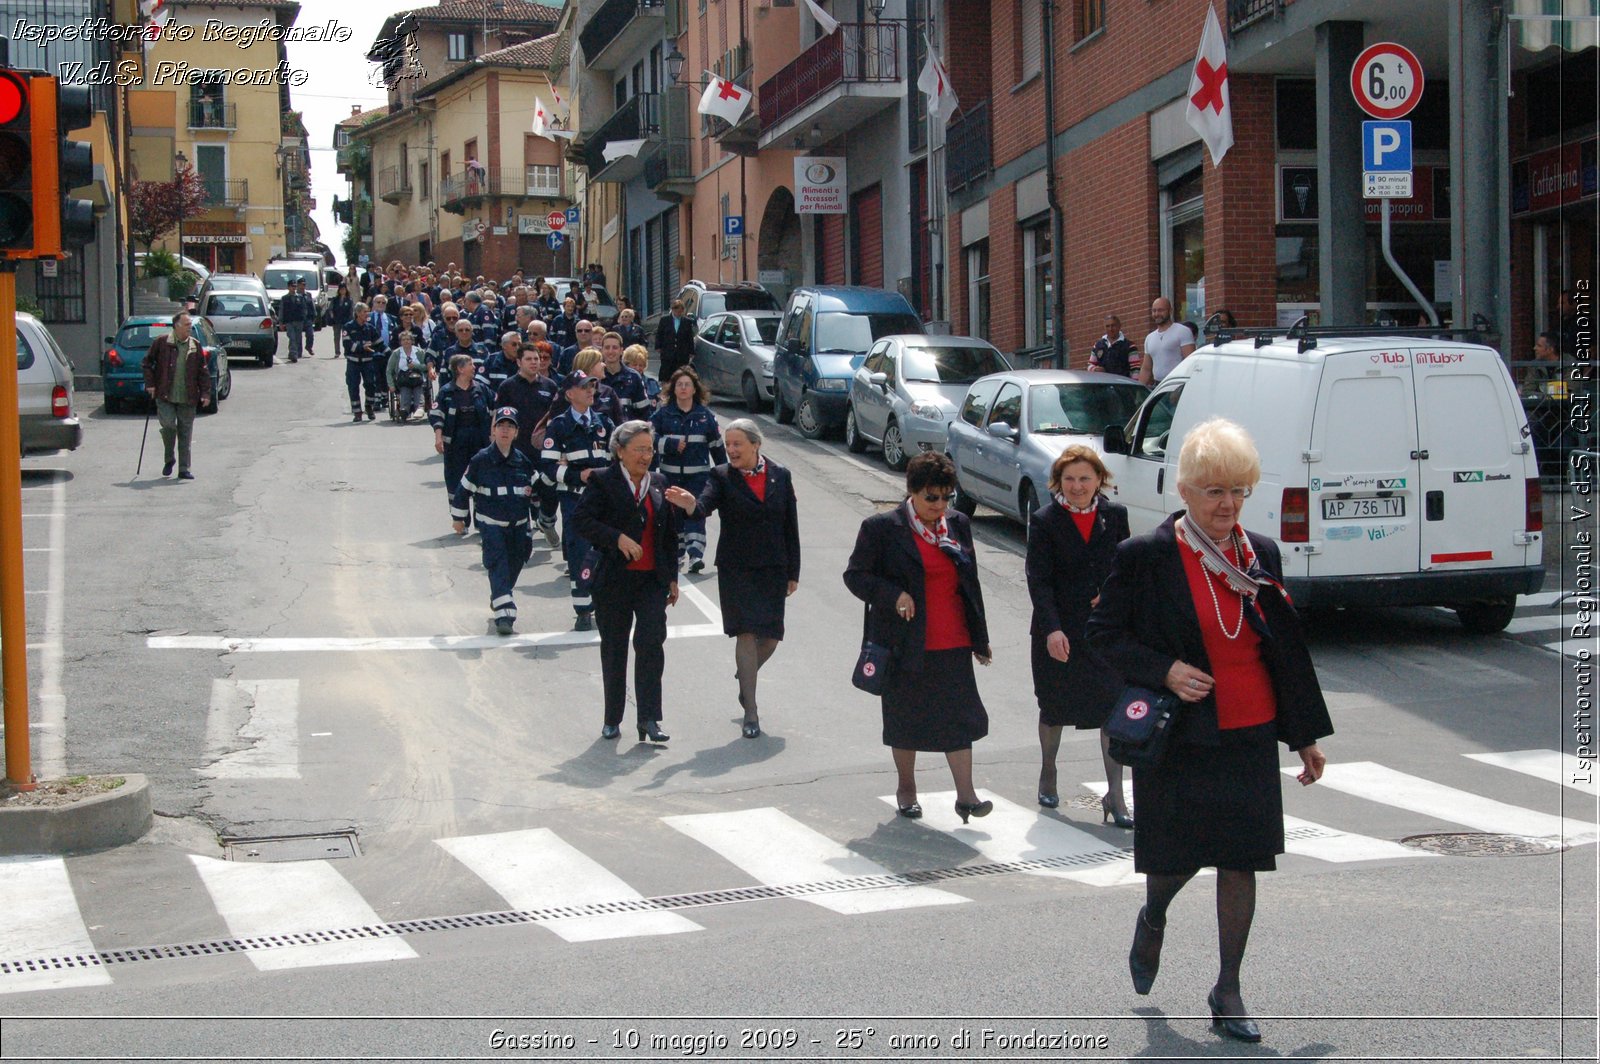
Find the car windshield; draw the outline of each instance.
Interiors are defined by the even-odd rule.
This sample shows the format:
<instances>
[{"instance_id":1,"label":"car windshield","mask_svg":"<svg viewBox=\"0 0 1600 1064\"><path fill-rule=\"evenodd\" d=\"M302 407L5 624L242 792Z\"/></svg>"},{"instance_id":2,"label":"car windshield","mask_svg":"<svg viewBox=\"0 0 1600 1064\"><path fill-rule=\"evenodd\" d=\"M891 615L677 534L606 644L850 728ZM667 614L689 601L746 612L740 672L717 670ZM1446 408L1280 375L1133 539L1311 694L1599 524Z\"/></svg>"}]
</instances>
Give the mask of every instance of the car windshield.
<instances>
[{"instance_id":1,"label":"car windshield","mask_svg":"<svg viewBox=\"0 0 1600 1064\"><path fill-rule=\"evenodd\" d=\"M211 315L232 316L247 316L262 315L266 312L258 296L246 294L213 294L207 302L206 313Z\"/></svg>"},{"instance_id":2,"label":"car windshield","mask_svg":"<svg viewBox=\"0 0 1600 1064\"><path fill-rule=\"evenodd\" d=\"M866 352L877 339L889 335L922 333L922 325L915 315L900 313L867 313L825 312L817 316L815 349L816 353L839 352L855 354Z\"/></svg>"},{"instance_id":3,"label":"car windshield","mask_svg":"<svg viewBox=\"0 0 1600 1064\"><path fill-rule=\"evenodd\" d=\"M117 333L116 346L132 350L147 349L155 339L171 332L170 323L157 323L126 325Z\"/></svg>"},{"instance_id":4,"label":"car windshield","mask_svg":"<svg viewBox=\"0 0 1600 1064\"><path fill-rule=\"evenodd\" d=\"M771 293L759 290L752 291L708 292L701 297L701 313L705 314L726 311L781 311L782 308Z\"/></svg>"},{"instance_id":5,"label":"car windshield","mask_svg":"<svg viewBox=\"0 0 1600 1064\"><path fill-rule=\"evenodd\" d=\"M1143 387L1092 383L1035 384L1030 390L1030 431L1038 434L1100 433L1109 425L1124 425L1148 392Z\"/></svg>"},{"instance_id":6,"label":"car windshield","mask_svg":"<svg viewBox=\"0 0 1600 1064\"><path fill-rule=\"evenodd\" d=\"M609 292L604 288L599 286L591 285L586 288L585 291L593 294L596 298L591 301L598 305L609 306L615 306L615 301Z\"/></svg>"},{"instance_id":7,"label":"car windshield","mask_svg":"<svg viewBox=\"0 0 1600 1064\"><path fill-rule=\"evenodd\" d=\"M778 330L781 323L781 318L744 318L748 329L753 330L759 336L759 340L754 342L770 345L775 344Z\"/></svg>"},{"instance_id":8,"label":"car windshield","mask_svg":"<svg viewBox=\"0 0 1600 1064\"><path fill-rule=\"evenodd\" d=\"M264 281L267 287L272 290L287 289L292 281L304 280L313 290L320 285L320 276L315 268L298 269L292 268L268 268L264 274Z\"/></svg>"},{"instance_id":9,"label":"car windshield","mask_svg":"<svg viewBox=\"0 0 1600 1064\"><path fill-rule=\"evenodd\" d=\"M969 384L981 377L1008 369L996 351L988 348L960 346L956 347L907 347L902 363L902 376L907 381L952 384Z\"/></svg>"}]
</instances>

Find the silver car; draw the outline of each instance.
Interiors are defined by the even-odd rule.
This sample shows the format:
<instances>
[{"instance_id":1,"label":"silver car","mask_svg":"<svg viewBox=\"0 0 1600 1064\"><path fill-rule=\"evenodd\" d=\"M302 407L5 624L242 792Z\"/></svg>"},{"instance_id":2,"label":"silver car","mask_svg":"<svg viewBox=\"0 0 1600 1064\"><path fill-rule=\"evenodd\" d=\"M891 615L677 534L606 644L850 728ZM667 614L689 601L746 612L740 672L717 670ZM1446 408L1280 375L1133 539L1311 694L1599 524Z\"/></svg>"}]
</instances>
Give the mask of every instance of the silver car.
<instances>
[{"instance_id":1,"label":"silver car","mask_svg":"<svg viewBox=\"0 0 1600 1064\"><path fill-rule=\"evenodd\" d=\"M278 339L273 317L263 295L250 291L211 290L205 294L199 308L199 315L208 321L222 343L229 357L252 357L265 366L272 365Z\"/></svg>"},{"instance_id":2,"label":"silver car","mask_svg":"<svg viewBox=\"0 0 1600 1064\"><path fill-rule=\"evenodd\" d=\"M16 311L19 402L21 454L76 449L81 442L83 430L76 409L72 368L66 356L46 329L33 315Z\"/></svg>"},{"instance_id":3,"label":"silver car","mask_svg":"<svg viewBox=\"0 0 1600 1064\"><path fill-rule=\"evenodd\" d=\"M948 432L947 451L956 466L959 487L955 507L969 516L980 502L1026 524L1047 494L1050 465L1069 445L1086 443L1101 451L1106 426L1123 426L1139 408L1149 389L1120 375L1063 370L1021 370L984 377L973 384Z\"/></svg>"},{"instance_id":4,"label":"silver car","mask_svg":"<svg viewBox=\"0 0 1600 1064\"><path fill-rule=\"evenodd\" d=\"M846 415L845 438L849 451L860 454L871 444L881 445L886 463L893 471L903 470L911 456L923 450L944 451L948 428L972 384L982 377L1010 369L1010 363L1000 351L982 339L957 336L893 335L876 340L851 382Z\"/></svg>"},{"instance_id":5,"label":"silver car","mask_svg":"<svg viewBox=\"0 0 1600 1064\"><path fill-rule=\"evenodd\" d=\"M712 315L703 322L695 340L694 367L712 393L741 397L748 411L757 413L770 402L773 392L773 363L776 337L782 316L779 312L748 311Z\"/></svg>"}]
</instances>

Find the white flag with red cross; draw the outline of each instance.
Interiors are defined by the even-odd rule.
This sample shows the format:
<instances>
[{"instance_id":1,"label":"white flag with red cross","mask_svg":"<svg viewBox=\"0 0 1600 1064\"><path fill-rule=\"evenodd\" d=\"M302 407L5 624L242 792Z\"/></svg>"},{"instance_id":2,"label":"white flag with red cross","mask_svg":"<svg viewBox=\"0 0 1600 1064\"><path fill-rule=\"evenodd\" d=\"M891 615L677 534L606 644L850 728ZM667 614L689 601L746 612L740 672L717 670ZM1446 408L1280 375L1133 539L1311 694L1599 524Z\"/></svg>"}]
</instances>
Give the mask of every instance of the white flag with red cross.
<instances>
[{"instance_id":1,"label":"white flag with red cross","mask_svg":"<svg viewBox=\"0 0 1600 1064\"><path fill-rule=\"evenodd\" d=\"M141 13L149 20L144 29L144 47L147 52L159 39L163 29L171 17L170 0L141 0L140 7Z\"/></svg>"},{"instance_id":2,"label":"white flag with red cross","mask_svg":"<svg viewBox=\"0 0 1600 1064\"><path fill-rule=\"evenodd\" d=\"M753 95L751 91L743 88L731 81L713 75L701 96L697 110L699 114L722 118L731 126L736 125L747 107Z\"/></svg>"},{"instance_id":3,"label":"white flag with red cross","mask_svg":"<svg viewBox=\"0 0 1600 1064\"><path fill-rule=\"evenodd\" d=\"M927 58L916 85L928 98L928 112L942 124L946 124L959 106L959 102L953 88L948 71L930 41L927 45Z\"/></svg>"},{"instance_id":4,"label":"white flag with red cross","mask_svg":"<svg viewBox=\"0 0 1600 1064\"><path fill-rule=\"evenodd\" d=\"M1225 42L1215 9L1208 5L1205 25L1190 81L1185 116L1187 122L1200 136L1209 151L1214 165L1219 165L1234 141Z\"/></svg>"}]
</instances>

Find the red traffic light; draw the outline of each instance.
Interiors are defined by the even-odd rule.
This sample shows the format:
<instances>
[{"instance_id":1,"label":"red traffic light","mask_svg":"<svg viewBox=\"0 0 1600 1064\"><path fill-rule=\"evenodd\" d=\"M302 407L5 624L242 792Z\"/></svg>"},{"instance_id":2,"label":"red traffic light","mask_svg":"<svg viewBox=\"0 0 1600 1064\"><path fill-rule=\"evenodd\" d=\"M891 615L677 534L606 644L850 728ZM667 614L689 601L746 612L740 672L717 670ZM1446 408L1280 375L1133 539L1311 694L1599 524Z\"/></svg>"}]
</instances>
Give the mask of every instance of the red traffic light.
<instances>
[{"instance_id":1,"label":"red traffic light","mask_svg":"<svg viewBox=\"0 0 1600 1064\"><path fill-rule=\"evenodd\" d=\"M0 125L7 125L18 119L28 107L28 90L22 79L9 71L0 71Z\"/></svg>"}]
</instances>

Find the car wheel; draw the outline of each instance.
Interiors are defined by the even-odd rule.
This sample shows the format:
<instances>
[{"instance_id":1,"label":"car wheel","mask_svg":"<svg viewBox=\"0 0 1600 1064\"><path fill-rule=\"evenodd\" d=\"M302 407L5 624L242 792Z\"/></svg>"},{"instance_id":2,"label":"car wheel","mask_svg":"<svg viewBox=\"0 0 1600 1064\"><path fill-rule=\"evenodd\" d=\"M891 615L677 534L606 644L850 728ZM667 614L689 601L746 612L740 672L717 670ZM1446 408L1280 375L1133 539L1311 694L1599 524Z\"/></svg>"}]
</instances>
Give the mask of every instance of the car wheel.
<instances>
[{"instance_id":1,"label":"car wheel","mask_svg":"<svg viewBox=\"0 0 1600 1064\"><path fill-rule=\"evenodd\" d=\"M904 470L910 460L904 447L900 429L896 422L891 419L885 427L882 444L885 461L888 467L893 471L899 472Z\"/></svg>"},{"instance_id":2,"label":"car wheel","mask_svg":"<svg viewBox=\"0 0 1600 1064\"><path fill-rule=\"evenodd\" d=\"M1019 513L1025 529L1031 529L1031 518L1040 506L1036 491L1030 482L1024 482L1019 495Z\"/></svg>"},{"instance_id":3,"label":"car wheel","mask_svg":"<svg viewBox=\"0 0 1600 1064\"><path fill-rule=\"evenodd\" d=\"M849 453L858 454L865 452L868 445L866 439L859 434L853 403L847 409L844 433L845 444Z\"/></svg>"},{"instance_id":4,"label":"car wheel","mask_svg":"<svg viewBox=\"0 0 1600 1064\"><path fill-rule=\"evenodd\" d=\"M795 418L795 412L787 406L783 393L781 384L774 389L774 416L778 423L784 425L792 424Z\"/></svg>"},{"instance_id":5,"label":"car wheel","mask_svg":"<svg viewBox=\"0 0 1600 1064\"><path fill-rule=\"evenodd\" d=\"M1496 602L1476 603L1456 608L1456 612L1463 627L1470 633L1481 635L1489 635L1503 631L1511 621L1515 610L1515 600L1507 602Z\"/></svg>"},{"instance_id":6,"label":"car wheel","mask_svg":"<svg viewBox=\"0 0 1600 1064\"><path fill-rule=\"evenodd\" d=\"M813 440L822 439L826 432L826 425L818 409L814 395L810 391L802 394L800 401L794 413L794 425L804 438Z\"/></svg>"},{"instance_id":7,"label":"car wheel","mask_svg":"<svg viewBox=\"0 0 1600 1064\"><path fill-rule=\"evenodd\" d=\"M952 505L957 512L969 518L975 514L978 504L974 496L962 489L958 483Z\"/></svg>"},{"instance_id":8,"label":"car wheel","mask_svg":"<svg viewBox=\"0 0 1600 1064\"><path fill-rule=\"evenodd\" d=\"M219 401L225 400L229 398L231 394L231 371L227 377L217 397Z\"/></svg>"},{"instance_id":9,"label":"car wheel","mask_svg":"<svg viewBox=\"0 0 1600 1064\"><path fill-rule=\"evenodd\" d=\"M266 355L258 356L257 360L260 365L265 368L271 367L274 363L274 354L268 354Z\"/></svg>"},{"instance_id":10,"label":"car wheel","mask_svg":"<svg viewBox=\"0 0 1600 1064\"><path fill-rule=\"evenodd\" d=\"M745 372L741 381L741 394L747 411L753 414L760 413L764 406L759 385L753 375Z\"/></svg>"}]
</instances>

